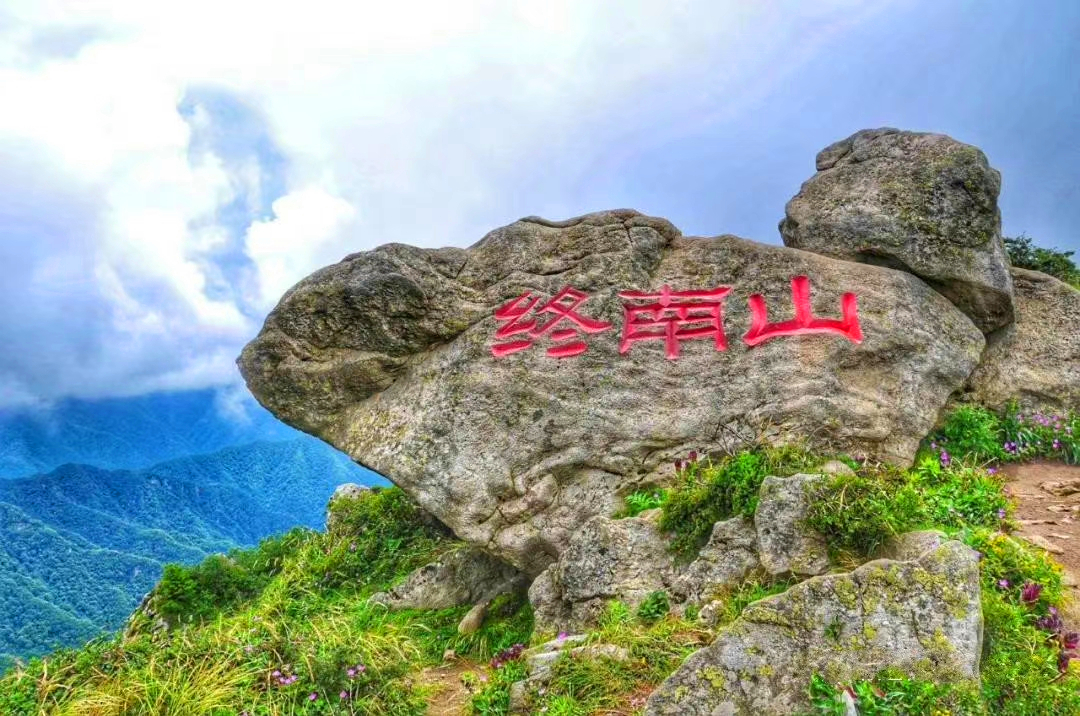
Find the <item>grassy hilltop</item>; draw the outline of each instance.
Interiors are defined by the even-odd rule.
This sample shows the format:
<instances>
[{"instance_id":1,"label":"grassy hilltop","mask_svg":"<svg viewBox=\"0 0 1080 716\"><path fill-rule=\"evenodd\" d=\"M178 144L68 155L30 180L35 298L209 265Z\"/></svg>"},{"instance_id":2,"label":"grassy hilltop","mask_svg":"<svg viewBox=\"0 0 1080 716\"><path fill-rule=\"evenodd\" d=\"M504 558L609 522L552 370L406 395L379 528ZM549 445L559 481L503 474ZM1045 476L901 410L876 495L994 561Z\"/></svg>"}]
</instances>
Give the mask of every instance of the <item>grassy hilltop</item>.
<instances>
[{"instance_id":1,"label":"grassy hilltop","mask_svg":"<svg viewBox=\"0 0 1080 716\"><path fill-rule=\"evenodd\" d=\"M501 598L477 633L462 637L455 628L468 609L390 612L366 598L396 583L412 570L462 545L431 521L396 488L333 503L333 525L326 533L303 528L263 541L258 548L213 556L195 567L168 566L149 607L135 614L126 633L34 660L0 678L0 714L423 714L447 687L434 670L452 649L455 685L473 714L507 714L510 684L524 676L521 648L556 635L534 633L530 608L525 597ZM1048 556L1009 536L1011 507L997 464L1046 456L1074 464L1080 461L1080 416L996 415L976 407L960 407L927 442L913 468L901 470L844 457L856 475L838 476L813 506L811 522L828 540L835 564L853 564L866 559L892 535L916 528L941 528L981 552L985 636L981 689L943 686L884 672L872 683L837 685L817 675L810 689L817 713L842 713L841 688L852 689L864 714L1080 714L1080 681L1070 660L1077 638L1056 614L1065 607L1061 569ZM690 615L670 615L665 594L657 593L635 612L612 602L592 639L629 648L629 661L562 658L537 707L549 715L638 713L651 689L750 603L790 585L755 578L728 592L718 625L707 628ZM793 448L779 450L750 446L744 451L710 462L686 462L669 488L629 496L624 516L660 506L675 549L692 556L717 519L752 511L757 487L766 475L792 473L823 460Z\"/></svg>"}]
</instances>

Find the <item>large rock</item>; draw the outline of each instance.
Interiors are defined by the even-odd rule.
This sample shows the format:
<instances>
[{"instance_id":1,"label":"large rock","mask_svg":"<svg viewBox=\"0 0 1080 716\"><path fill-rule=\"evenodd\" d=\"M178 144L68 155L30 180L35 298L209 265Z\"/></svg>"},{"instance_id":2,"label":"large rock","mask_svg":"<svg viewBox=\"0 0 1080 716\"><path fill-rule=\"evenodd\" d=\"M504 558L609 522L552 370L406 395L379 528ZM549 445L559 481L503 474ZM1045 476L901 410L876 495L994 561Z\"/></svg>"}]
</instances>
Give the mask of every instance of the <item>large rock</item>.
<instances>
[{"instance_id":1,"label":"large rock","mask_svg":"<svg viewBox=\"0 0 1080 716\"><path fill-rule=\"evenodd\" d=\"M1057 279L1039 272L1013 268L1012 273L1016 294L1017 314L1015 323L989 337L987 348L980 364L969 381L970 399L1000 409L1014 399L1026 407L1080 410L1080 291Z\"/></svg>"},{"instance_id":2,"label":"large rock","mask_svg":"<svg viewBox=\"0 0 1080 716\"><path fill-rule=\"evenodd\" d=\"M944 401L969 375L985 345L981 332L946 299L910 274L726 236L686 239L667 221L620 209L555 223L531 217L492 232L471 248L427 250L396 244L353 255L308 277L288 291L239 359L240 370L257 399L286 423L316 435L395 482L463 539L484 547L534 576L548 566L590 516L614 513L626 491L666 470L691 450L708 451L731 449L740 434L806 439L811 447L908 463ZM676 291L731 287L722 315L727 350L717 350L715 337L677 342L678 360L667 360L663 340L636 341L620 354L624 290L658 291L666 284ZM586 337L588 349L576 357L552 358L545 349L570 345L543 335L532 348L494 358L495 330L514 333L509 320L497 321L493 313L527 291L547 301L568 285L590 296L576 313L612 327ZM857 306L862 342L846 322L847 335L816 332L808 314L788 323L789 334L749 345L741 339L752 326L750 302L758 294L772 321L792 318L792 277L809 276L812 312L822 318L839 318L843 301L850 315ZM530 335L525 331L505 337L504 345ZM552 334L574 327L565 319Z\"/></svg>"},{"instance_id":3,"label":"large rock","mask_svg":"<svg viewBox=\"0 0 1080 716\"><path fill-rule=\"evenodd\" d=\"M788 203L779 229L786 245L840 258L884 265L908 271L924 279L964 311L986 333L1008 324L1013 319L1012 284L1000 230L1000 214L997 204L1001 183L1000 174L990 167L982 151L940 134L907 132L888 128L861 131L822 150L817 157L817 172Z\"/></svg>"},{"instance_id":4,"label":"large rock","mask_svg":"<svg viewBox=\"0 0 1080 716\"><path fill-rule=\"evenodd\" d=\"M815 577L796 585L784 593L755 602L709 646L691 655L651 696L645 711L647 716L698 716L802 713L809 710L808 687L812 675L819 672L832 683L847 684L872 678L880 671L893 666L919 678L938 682L978 680L982 640L982 620L977 552L953 540L915 561L876 560L849 573Z\"/></svg>"}]
</instances>

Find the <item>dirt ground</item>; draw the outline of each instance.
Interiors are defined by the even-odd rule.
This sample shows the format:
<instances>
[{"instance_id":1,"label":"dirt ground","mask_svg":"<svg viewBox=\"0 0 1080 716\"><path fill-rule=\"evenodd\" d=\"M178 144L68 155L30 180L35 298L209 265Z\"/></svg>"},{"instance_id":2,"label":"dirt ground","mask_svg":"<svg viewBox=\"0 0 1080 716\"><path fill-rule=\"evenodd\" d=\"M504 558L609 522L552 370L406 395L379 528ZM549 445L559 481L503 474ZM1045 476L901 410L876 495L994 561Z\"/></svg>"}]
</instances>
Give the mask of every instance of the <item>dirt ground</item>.
<instances>
[{"instance_id":1,"label":"dirt ground","mask_svg":"<svg viewBox=\"0 0 1080 716\"><path fill-rule=\"evenodd\" d=\"M449 662L438 667L426 669L420 674L420 682L434 687L434 692L430 699L427 712L428 716L459 716L466 713L466 709L471 693L463 682L464 674L473 673L480 677L485 670L476 664L465 662Z\"/></svg>"},{"instance_id":2,"label":"dirt ground","mask_svg":"<svg viewBox=\"0 0 1080 716\"><path fill-rule=\"evenodd\" d=\"M1002 472L1009 477L1007 488L1016 501L1017 507L1014 517L1020 526L1017 534L1051 553L1054 559L1066 569L1065 581L1071 595L1069 611L1070 621L1074 624L1080 623L1080 591L1078 587L1080 576L1080 466L1070 466L1055 462L1034 462L1006 466Z\"/></svg>"}]
</instances>

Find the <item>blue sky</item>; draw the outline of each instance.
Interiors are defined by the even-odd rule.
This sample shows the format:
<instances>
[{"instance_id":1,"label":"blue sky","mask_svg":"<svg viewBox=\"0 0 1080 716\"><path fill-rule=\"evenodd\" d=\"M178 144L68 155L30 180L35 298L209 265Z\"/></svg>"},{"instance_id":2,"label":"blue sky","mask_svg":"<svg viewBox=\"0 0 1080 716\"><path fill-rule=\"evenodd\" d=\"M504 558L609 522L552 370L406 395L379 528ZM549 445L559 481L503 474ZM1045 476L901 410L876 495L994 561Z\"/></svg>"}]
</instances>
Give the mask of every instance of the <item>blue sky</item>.
<instances>
[{"instance_id":1,"label":"blue sky","mask_svg":"<svg viewBox=\"0 0 1080 716\"><path fill-rule=\"evenodd\" d=\"M811 174L817 150L861 128L884 126L942 132L980 147L1003 175L1002 208L1006 235L1025 232L1042 245L1080 250L1080 71L1080 2L823 0L819 2L653 1L606 2L467 0L460 2L249 3L196 0L169 8L134 0L10 0L0 8L0 282L0 337L9 348L0 358L0 407L236 384L235 357L284 290L308 273L351 252L394 241L426 246L472 244L489 230L531 213L557 219L606 208L630 207L667 218L689 235L732 233L775 244L784 204Z\"/></svg>"}]
</instances>

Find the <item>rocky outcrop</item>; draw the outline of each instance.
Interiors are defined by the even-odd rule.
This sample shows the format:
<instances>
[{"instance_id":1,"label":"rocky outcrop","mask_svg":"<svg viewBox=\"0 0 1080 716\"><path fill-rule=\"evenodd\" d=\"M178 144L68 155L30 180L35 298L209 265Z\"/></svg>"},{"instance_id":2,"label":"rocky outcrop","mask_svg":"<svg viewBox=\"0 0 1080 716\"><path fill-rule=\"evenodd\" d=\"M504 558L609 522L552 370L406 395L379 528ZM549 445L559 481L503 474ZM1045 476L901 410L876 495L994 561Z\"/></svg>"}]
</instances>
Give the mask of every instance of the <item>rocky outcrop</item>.
<instances>
[{"instance_id":1,"label":"rocky outcrop","mask_svg":"<svg viewBox=\"0 0 1080 716\"><path fill-rule=\"evenodd\" d=\"M529 582L518 570L479 549L468 548L451 551L437 561L424 566L411 573L403 582L387 592L381 592L370 597L373 602L383 604L392 609L443 609L466 605L482 605L467 623L482 622L487 602L501 594L525 589Z\"/></svg>"},{"instance_id":2,"label":"rocky outcrop","mask_svg":"<svg viewBox=\"0 0 1080 716\"><path fill-rule=\"evenodd\" d=\"M559 559L534 581L529 593L538 629L544 631L574 629L595 623L610 600L617 599L635 608L653 592L666 589L674 579L674 558L667 541L657 527L654 514L625 519L612 519L601 516L593 517L574 533Z\"/></svg>"},{"instance_id":3,"label":"rocky outcrop","mask_svg":"<svg viewBox=\"0 0 1080 716\"><path fill-rule=\"evenodd\" d=\"M907 273L724 236L707 239L684 238L669 222L621 209L555 223L531 217L492 232L470 249L427 250L389 244L318 271L287 292L238 362L255 397L283 421L322 438L395 482L457 534L535 576L553 562L589 517L614 513L620 495L670 469L671 461L693 450L724 451L752 432L776 439L804 438L813 448L908 462L946 399L969 376L985 344L982 335L966 316L922 281ZM692 340L641 339L650 329L629 328L637 340L624 340L624 304L641 305L620 291L662 292L665 285L676 291L730 288L720 315L694 326L708 334ZM585 294L573 310L587 322L562 321L557 330L543 331L575 299L564 293L560 307L514 300L525 293L547 302L569 285ZM519 347L532 341L532 347L494 357L493 345ZM793 293L807 298L799 313L792 308ZM782 322L773 338L763 331L769 321ZM561 351L588 349L570 358Z\"/></svg>"},{"instance_id":4,"label":"rocky outcrop","mask_svg":"<svg viewBox=\"0 0 1080 716\"><path fill-rule=\"evenodd\" d=\"M871 679L882 670L891 667L937 682L977 680L982 644L982 620L977 552L952 540L914 561L876 560L847 573L815 577L794 586L782 594L754 602L707 647L691 655L651 696L644 712L649 716L702 716L800 713L809 709L808 686L812 674L819 673L835 684Z\"/></svg>"},{"instance_id":5,"label":"rocky outcrop","mask_svg":"<svg viewBox=\"0 0 1080 716\"><path fill-rule=\"evenodd\" d=\"M1065 409L1080 410L1080 291L1055 278L1039 272L1013 268L1012 273L1016 296L1016 322L988 337L988 345L981 362L970 379L968 399L996 408L1003 408L1014 398L1024 407L1056 410Z\"/></svg>"},{"instance_id":6,"label":"rocky outcrop","mask_svg":"<svg viewBox=\"0 0 1080 716\"><path fill-rule=\"evenodd\" d=\"M340 500L349 500L360 499L370 492L371 488L354 483L343 483L336 488L329 501L325 521L326 529L329 531L335 528L337 521L337 514L333 508L333 505Z\"/></svg>"},{"instance_id":7,"label":"rocky outcrop","mask_svg":"<svg viewBox=\"0 0 1080 716\"><path fill-rule=\"evenodd\" d=\"M942 293L987 333L1009 324L1013 318L1013 287L1000 229L1001 220L997 202L1002 180L979 149L939 134L908 132L889 128L861 131L822 150L816 158L817 173L803 185L798 194L788 202L780 229L785 245L843 259L888 266L913 273Z\"/></svg>"},{"instance_id":8,"label":"rocky outcrop","mask_svg":"<svg viewBox=\"0 0 1080 716\"><path fill-rule=\"evenodd\" d=\"M760 488L758 503L753 520L738 516L715 523L708 542L689 564L675 561L668 540L657 528L655 510L634 518L617 520L597 515L573 536L558 560L535 580L529 593L539 631L579 630L594 625L610 600L617 599L635 610L651 593L662 590L672 595L680 612L690 605L708 605L723 589L738 585L754 570L775 576L803 576L821 574L830 567L824 538L805 524L812 491L826 483L824 474L800 474L785 478L767 477Z\"/></svg>"}]
</instances>

